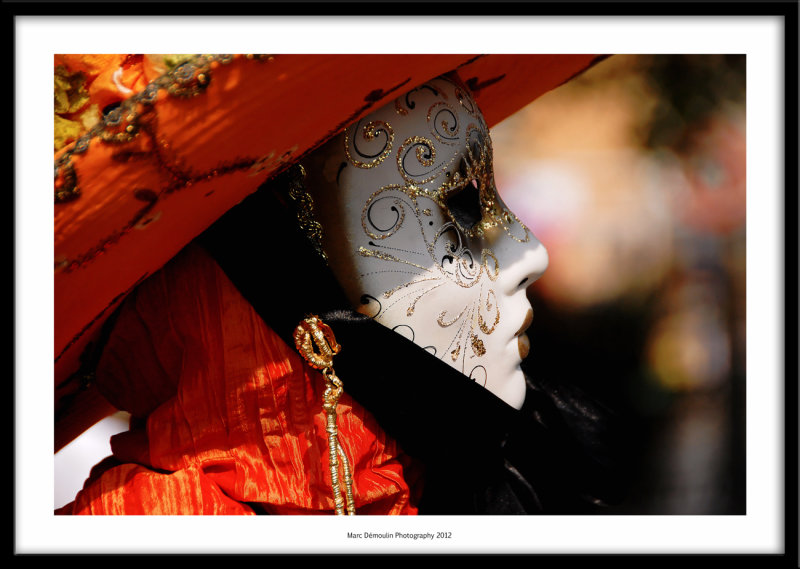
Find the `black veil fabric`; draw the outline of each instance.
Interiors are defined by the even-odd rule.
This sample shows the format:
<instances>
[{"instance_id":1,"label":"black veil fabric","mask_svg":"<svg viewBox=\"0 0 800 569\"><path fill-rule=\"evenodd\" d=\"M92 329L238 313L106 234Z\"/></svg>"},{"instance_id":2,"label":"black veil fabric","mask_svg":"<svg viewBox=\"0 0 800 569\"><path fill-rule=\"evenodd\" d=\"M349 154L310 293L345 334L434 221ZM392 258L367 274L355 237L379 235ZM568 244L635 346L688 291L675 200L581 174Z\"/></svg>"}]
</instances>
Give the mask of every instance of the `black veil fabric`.
<instances>
[{"instance_id":1,"label":"black veil fabric","mask_svg":"<svg viewBox=\"0 0 800 569\"><path fill-rule=\"evenodd\" d=\"M374 415L386 433L395 439L404 451L424 464L424 488L418 505L420 514L582 514L596 512L619 492L618 478L603 439L607 422L603 409L567 385L555 385L529 378L524 406L518 411L444 362L402 336L352 309L328 267L301 233L285 191L288 176L284 173L238 204L196 240L207 250L267 324L292 347L294 329L307 314L316 314L331 327L342 349L333 363L347 393Z\"/></svg>"}]
</instances>

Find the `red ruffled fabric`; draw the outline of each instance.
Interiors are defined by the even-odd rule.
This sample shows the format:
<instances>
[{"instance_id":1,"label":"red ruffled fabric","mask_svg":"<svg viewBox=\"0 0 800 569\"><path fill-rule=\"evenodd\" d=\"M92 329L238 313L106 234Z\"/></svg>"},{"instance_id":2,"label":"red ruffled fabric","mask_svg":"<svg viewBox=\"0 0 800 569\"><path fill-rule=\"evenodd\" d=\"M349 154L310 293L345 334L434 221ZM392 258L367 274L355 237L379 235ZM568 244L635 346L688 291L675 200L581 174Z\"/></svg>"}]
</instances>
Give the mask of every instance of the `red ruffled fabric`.
<instances>
[{"instance_id":1,"label":"red ruffled fabric","mask_svg":"<svg viewBox=\"0 0 800 569\"><path fill-rule=\"evenodd\" d=\"M218 266L201 249L189 248L162 270L146 281L124 305L99 367L97 381L105 396L117 407L132 413L132 430L112 438L113 457L96 466L76 500L57 512L63 514L329 514L334 511L328 460L325 414L322 408L323 377L267 327ZM352 466L357 514L415 514L419 475L417 467L382 430L373 417L347 395L347 378L342 378L345 388L338 407L339 440Z\"/></svg>"}]
</instances>

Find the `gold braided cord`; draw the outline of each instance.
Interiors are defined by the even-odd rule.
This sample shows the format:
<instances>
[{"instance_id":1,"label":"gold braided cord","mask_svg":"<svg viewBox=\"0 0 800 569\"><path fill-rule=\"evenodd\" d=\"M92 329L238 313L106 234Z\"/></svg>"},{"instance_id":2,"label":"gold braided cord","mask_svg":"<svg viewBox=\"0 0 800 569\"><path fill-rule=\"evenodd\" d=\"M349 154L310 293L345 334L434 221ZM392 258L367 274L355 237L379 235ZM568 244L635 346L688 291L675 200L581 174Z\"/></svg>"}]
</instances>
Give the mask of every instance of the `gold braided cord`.
<instances>
[{"instance_id":1,"label":"gold braided cord","mask_svg":"<svg viewBox=\"0 0 800 569\"><path fill-rule=\"evenodd\" d=\"M345 481L345 487L347 502L347 515L355 515L355 504L353 494L353 480L349 462L341 446L337 441L339 453L342 461L342 463Z\"/></svg>"},{"instance_id":2,"label":"gold braided cord","mask_svg":"<svg viewBox=\"0 0 800 569\"><path fill-rule=\"evenodd\" d=\"M317 317L312 315L302 321L295 331L294 338L297 349L313 368L321 369L325 382L325 390L323 396L323 405L326 415L326 430L328 437L329 462L335 511L337 515L349 515L355 515L352 474L349 462L338 438L337 411L338 402L343 390L342 382L335 373L332 366L332 358L341 349L336 341L330 328ZM342 468L345 489L343 498L340 480L340 460Z\"/></svg>"}]
</instances>

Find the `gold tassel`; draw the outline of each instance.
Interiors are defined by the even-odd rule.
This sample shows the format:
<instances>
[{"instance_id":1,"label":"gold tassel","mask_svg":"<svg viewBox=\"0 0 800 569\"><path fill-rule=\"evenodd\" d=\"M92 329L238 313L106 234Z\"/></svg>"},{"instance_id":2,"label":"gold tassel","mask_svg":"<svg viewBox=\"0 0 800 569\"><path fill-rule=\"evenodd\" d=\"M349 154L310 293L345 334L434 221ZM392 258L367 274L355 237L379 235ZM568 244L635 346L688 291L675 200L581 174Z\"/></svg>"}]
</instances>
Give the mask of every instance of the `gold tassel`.
<instances>
[{"instance_id":1,"label":"gold tassel","mask_svg":"<svg viewBox=\"0 0 800 569\"><path fill-rule=\"evenodd\" d=\"M336 375L332 366L333 356L340 352L341 347L337 342L331 329L318 316L310 315L297 326L294 335L295 345L300 353L313 368L322 370L326 387L323 397L323 407L326 413L326 430L328 434L329 460L336 515L345 515L345 499L342 495L339 477L339 459L341 459L345 489L347 515L355 515L352 475L349 462L338 440L337 416L336 411L339 399L343 390L342 382Z\"/></svg>"}]
</instances>

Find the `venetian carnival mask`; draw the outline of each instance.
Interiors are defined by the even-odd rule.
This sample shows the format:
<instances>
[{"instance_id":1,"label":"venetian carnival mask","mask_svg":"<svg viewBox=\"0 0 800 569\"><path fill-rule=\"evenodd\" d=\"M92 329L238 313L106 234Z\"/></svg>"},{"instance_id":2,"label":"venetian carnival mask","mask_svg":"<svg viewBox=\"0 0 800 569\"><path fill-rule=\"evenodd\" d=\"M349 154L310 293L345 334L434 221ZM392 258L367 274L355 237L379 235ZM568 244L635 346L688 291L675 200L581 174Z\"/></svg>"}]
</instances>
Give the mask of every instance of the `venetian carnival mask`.
<instances>
[{"instance_id":1,"label":"venetian carnival mask","mask_svg":"<svg viewBox=\"0 0 800 569\"><path fill-rule=\"evenodd\" d=\"M524 332L534 316L525 289L544 272L548 262L547 251L531 232L503 203L495 188L489 131L481 113L467 89L450 78L440 77L416 88L348 127L344 132L304 161L307 188L314 200L314 214L324 230L322 244L331 269L354 307L405 337L474 380L513 407L522 407L526 383L519 364L530 348ZM386 366L391 366L391 354L387 354Z\"/></svg>"}]
</instances>

